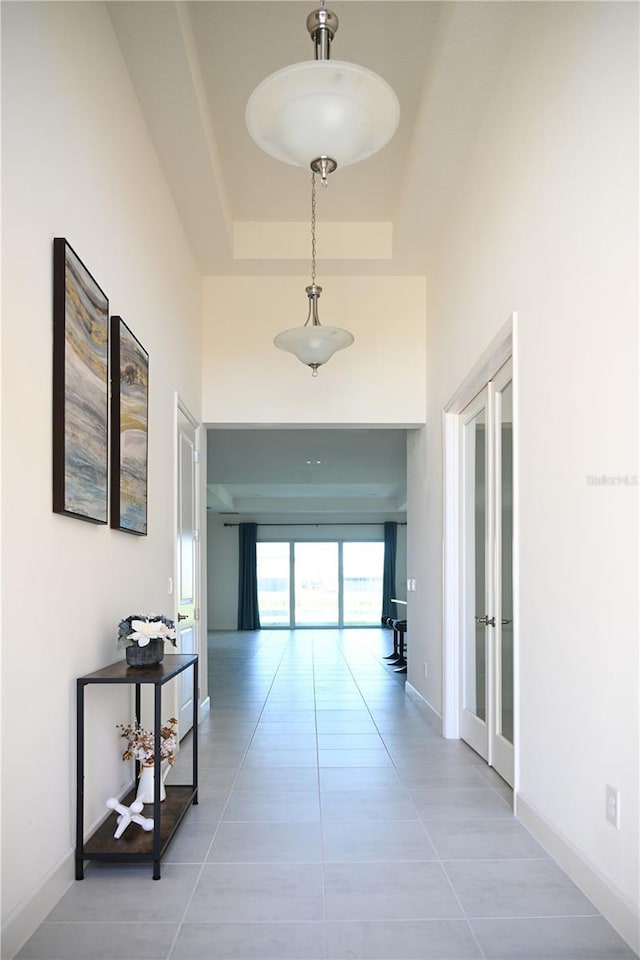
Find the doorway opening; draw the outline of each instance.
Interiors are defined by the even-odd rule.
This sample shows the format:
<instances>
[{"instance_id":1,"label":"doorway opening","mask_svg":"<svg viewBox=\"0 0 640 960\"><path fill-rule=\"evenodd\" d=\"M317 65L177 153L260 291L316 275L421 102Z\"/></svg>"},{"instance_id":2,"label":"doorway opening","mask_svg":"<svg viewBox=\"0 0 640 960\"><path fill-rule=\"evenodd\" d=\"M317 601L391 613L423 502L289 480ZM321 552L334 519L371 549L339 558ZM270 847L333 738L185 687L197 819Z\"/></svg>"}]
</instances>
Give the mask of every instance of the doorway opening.
<instances>
[{"instance_id":1,"label":"doorway opening","mask_svg":"<svg viewBox=\"0 0 640 960\"><path fill-rule=\"evenodd\" d=\"M397 522L396 591L401 600L406 594L406 506L407 434L406 428L209 428L207 434L207 585L208 629L231 631L238 626L238 523L256 523L260 624L269 628L317 627L348 628L380 625L385 522Z\"/></svg>"}]
</instances>

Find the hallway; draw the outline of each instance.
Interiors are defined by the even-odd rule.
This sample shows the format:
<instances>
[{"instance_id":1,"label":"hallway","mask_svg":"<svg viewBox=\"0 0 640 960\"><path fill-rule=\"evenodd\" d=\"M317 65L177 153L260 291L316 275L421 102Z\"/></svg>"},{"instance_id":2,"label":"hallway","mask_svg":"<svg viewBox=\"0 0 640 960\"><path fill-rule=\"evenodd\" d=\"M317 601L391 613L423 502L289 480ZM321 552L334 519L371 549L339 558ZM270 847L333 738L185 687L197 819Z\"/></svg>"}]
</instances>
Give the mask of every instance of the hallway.
<instances>
[{"instance_id":1,"label":"hallway","mask_svg":"<svg viewBox=\"0 0 640 960\"><path fill-rule=\"evenodd\" d=\"M150 866L88 865L85 882L75 883L20 952L20 960L298 960L365 958L380 960L620 960L635 956L511 813L509 789L462 741L443 741L404 692L404 676L395 674L382 658L392 643L388 630L213 633L209 641L211 713L201 724L200 799L180 828L164 862L162 881L152 883ZM171 774L180 780L180 761Z\"/></svg>"}]
</instances>

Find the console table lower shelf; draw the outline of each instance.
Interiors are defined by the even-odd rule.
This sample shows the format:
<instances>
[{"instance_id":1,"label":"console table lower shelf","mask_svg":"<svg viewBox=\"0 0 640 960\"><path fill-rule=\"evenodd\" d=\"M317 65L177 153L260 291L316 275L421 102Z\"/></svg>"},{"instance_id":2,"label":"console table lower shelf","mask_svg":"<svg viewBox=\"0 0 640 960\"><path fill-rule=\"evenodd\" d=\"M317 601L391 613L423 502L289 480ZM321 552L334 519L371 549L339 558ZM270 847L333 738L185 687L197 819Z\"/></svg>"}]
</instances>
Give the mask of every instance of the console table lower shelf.
<instances>
[{"instance_id":1,"label":"console table lower shelf","mask_svg":"<svg viewBox=\"0 0 640 960\"><path fill-rule=\"evenodd\" d=\"M166 799L160 804L160 848L157 854L154 850L154 831L144 831L138 824L131 824L119 839L113 837L117 824L117 813L110 815L85 842L77 858L81 870L84 860L91 860L107 862L152 862L160 859L195 797L197 792L191 785L166 785ZM135 788L123 798L122 803L128 807L135 799L136 793ZM141 816L153 818L154 804L145 804Z\"/></svg>"}]
</instances>

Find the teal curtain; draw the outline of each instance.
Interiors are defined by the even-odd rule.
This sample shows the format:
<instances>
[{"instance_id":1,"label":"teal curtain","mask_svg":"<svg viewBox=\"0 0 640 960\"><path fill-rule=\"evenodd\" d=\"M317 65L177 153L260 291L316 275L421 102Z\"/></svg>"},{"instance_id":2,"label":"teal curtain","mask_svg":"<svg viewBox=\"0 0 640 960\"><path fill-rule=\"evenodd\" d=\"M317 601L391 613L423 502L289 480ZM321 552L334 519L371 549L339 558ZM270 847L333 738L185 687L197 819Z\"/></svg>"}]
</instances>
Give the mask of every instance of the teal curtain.
<instances>
[{"instance_id":1,"label":"teal curtain","mask_svg":"<svg viewBox=\"0 0 640 960\"><path fill-rule=\"evenodd\" d=\"M238 607L237 630L255 630L260 629L260 624L258 602L257 575L257 523L241 523L238 528L239 534L239 566L238 589Z\"/></svg>"},{"instance_id":2,"label":"teal curtain","mask_svg":"<svg viewBox=\"0 0 640 960\"><path fill-rule=\"evenodd\" d=\"M397 522L384 522L384 551L383 574L382 607L382 617L397 617L396 605L391 603L391 599L396 596L396 560L397 538Z\"/></svg>"}]
</instances>

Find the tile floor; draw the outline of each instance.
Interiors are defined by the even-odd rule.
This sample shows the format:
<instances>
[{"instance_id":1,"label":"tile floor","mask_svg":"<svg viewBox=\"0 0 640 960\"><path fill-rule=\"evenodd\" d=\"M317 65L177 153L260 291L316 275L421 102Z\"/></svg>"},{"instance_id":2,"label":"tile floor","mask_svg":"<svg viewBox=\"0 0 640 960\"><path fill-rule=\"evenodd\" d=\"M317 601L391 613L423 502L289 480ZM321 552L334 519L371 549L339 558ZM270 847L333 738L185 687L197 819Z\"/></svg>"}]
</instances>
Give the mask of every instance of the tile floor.
<instances>
[{"instance_id":1,"label":"tile floor","mask_svg":"<svg viewBox=\"0 0 640 960\"><path fill-rule=\"evenodd\" d=\"M84 882L74 883L18 955L21 960L342 960L353 957L379 960L630 960L634 955L588 901L511 814L509 788L462 742L443 741L404 693L403 680L382 659L391 648L389 632L381 630L216 633L210 636L211 715L201 725L200 801L184 821L164 861L162 881L153 883L149 866L88 864Z\"/></svg>"}]
</instances>

